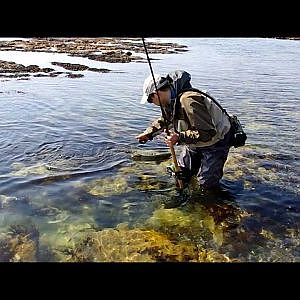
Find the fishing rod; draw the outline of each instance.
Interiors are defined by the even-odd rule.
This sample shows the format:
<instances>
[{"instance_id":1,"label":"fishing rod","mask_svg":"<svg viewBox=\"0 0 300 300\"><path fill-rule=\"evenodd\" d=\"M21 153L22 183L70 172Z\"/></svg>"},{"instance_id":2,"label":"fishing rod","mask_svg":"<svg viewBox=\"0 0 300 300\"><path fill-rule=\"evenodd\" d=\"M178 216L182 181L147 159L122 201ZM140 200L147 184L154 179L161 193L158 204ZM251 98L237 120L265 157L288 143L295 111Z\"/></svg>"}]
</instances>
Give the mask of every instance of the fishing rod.
<instances>
[{"instance_id":1,"label":"fishing rod","mask_svg":"<svg viewBox=\"0 0 300 300\"><path fill-rule=\"evenodd\" d=\"M152 67L150 61L147 49L144 38L142 36L142 39L146 55L147 59L150 69L152 77L155 87L156 93L158 97L159 102L159 106L160 106L164 124L164 126L166 130L167 135L169 136L170 134L166 120L167 120L165 111L164 110L162 106L155 79ZM178 163L173 145L171 145L169 146L172 157L173 163L174 163L175 173L179 173L181 171L179 166ZM180 190L182 190L184 186L182 180L177 178L177 182Z\"/></svg>"}]
</instances>

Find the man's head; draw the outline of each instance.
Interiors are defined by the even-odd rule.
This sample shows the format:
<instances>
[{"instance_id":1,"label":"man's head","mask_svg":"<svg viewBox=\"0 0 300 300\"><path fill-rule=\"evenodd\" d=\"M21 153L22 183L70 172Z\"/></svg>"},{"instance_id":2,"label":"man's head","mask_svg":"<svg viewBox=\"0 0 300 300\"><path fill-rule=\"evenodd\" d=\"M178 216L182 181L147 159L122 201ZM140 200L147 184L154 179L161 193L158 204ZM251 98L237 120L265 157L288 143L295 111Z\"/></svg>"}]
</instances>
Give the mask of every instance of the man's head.
<instances>
[{"instance_id":1,"label":"man's head","mask_svg":"<svg viewBox=\"0 0 300 300\"><path fill-rule=\"evenodd\" d=\"M143 87L143 95L140 103L143 104L147 102L152 103L153 94L157 93L156 92L156 90L152 75L150 75L145 79ZM170 86L170 84L167 78L162 76L158 74L154 74L155 81L156 85L158 91L165 90Z\"/></svg>"}]
</instances>

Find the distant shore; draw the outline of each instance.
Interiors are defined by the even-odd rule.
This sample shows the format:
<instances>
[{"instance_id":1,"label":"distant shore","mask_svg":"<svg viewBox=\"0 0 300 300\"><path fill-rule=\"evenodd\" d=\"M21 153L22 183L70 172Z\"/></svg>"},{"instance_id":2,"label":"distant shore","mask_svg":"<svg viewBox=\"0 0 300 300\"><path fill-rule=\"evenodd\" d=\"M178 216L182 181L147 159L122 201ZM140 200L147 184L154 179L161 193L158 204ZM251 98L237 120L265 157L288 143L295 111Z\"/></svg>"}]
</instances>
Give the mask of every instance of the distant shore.
<instances>
[{"instance_id":1,"label":"distant shore","mask_svg":"<svg viewBox=\"0 0 300 300\"><path fill-rule=\"evenodd\" d=\"M276 39L282 39L295 40L300 40L300 37L276 37Z\"/></svg>"},{"instance_id":2,"label":"distant shore","mask_svg":"<svg viewBox=\"0 0 300 300\"><path fill-rule=\"evenodd\" d=\"M145 62L145 58L136 54L145 53L141 39L135 38L33 38L24 40L20 39L0 41L0 51L44 52L55 53L66 53L70 56L87 58L91 60L113 63ZM6 61L0 60L0 77L9 78L16 78L25 80L31 77L55 77L63 73L68 77L74 78L85 76L82 74L67 72L59 72L52 68L41 68L36 65L25 66L22 64L18 64L12 61ZM187 51L187 46L174 43L146 42L148 54L174 54ZM74 64L63 62L51 62L52 65L56 65L70 71L89 71L106 73L112 70L101 68L90 68L87 66L79 64Z\"/></svg>"}]
</instances>

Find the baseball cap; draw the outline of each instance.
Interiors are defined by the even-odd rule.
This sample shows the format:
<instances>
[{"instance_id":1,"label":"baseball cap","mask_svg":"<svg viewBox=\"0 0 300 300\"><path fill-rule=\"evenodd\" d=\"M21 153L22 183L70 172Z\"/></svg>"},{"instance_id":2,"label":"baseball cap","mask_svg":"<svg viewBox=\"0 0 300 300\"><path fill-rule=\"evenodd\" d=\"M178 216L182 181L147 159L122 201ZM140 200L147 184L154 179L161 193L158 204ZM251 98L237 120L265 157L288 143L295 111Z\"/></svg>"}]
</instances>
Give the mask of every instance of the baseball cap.
<instances>
[{"instance_id":1,"label":"baseball cap","mask_svg":"<svg viewBox=\"0 0 300 300\"><path fill-rule=\"evenodd\" d=\"M152 75L150 75L145 79L143 87L143 95L141 99L140 103L143 104L147 102L149 96L156 91L155 88L155 86ZM163 87L165 86L169 83L166 77L164 77L159 74L154 74L155 82L158 90Z\"/></svg>"}]
</instances>

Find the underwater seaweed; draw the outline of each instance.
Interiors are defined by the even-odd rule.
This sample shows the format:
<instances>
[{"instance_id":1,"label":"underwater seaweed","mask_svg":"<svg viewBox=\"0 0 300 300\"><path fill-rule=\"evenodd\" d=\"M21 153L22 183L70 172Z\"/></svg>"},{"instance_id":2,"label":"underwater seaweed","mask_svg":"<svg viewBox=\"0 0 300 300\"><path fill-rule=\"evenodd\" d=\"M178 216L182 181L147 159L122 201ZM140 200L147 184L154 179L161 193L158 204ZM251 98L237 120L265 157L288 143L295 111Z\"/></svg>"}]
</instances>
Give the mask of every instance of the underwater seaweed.
<instances>
[{"instance_id":1,"label":"underwater seaweed","mask_svg":"<svg viewBox=\"0 0 300 300\"><path fill-rule=\"evenodd\" d=\"M217 253L212 250L208 251L199 248L190 242L184 241L176 243L168 239L167 235L153 230L130 229L125 226L120 226L115 229L106 229L96 232L91 233L82 241L76 246L72 252L70 261L81 262L89 261L108 262L156 262L160 261L177 262L193 262L216 261L230 261L230 259L224 255Z\"/></svg>"}]
</instances>

